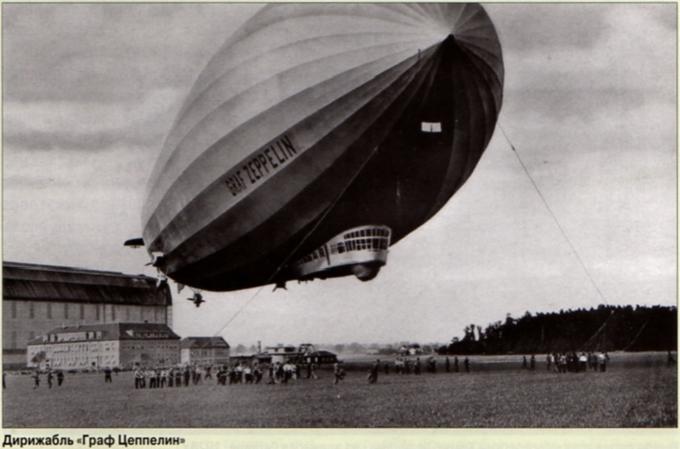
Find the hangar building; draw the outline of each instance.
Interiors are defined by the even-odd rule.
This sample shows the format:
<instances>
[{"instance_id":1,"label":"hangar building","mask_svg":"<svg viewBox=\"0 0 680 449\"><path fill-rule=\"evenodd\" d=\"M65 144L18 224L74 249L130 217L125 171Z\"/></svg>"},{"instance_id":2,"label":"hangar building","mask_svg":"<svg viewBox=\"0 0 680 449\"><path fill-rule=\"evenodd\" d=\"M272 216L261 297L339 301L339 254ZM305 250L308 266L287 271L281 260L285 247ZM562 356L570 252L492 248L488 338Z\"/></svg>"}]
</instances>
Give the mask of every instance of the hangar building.
<instances>
[{"instance_id":1,"label":"hangar building","mask_svg":"<svg viewBox=\"0 0 680 449\"><path fill-rule=\"evenodd\" d=\"M3 262L3 366L23 366L26 362L27 343L36 337L44 335L55 328L124 322L129 323L153 323L172 326L172 298L167 282L157 287L155 278L142 275L129 275L121 273L77 268L10 262Z\"/></svg>"}]
</instances>

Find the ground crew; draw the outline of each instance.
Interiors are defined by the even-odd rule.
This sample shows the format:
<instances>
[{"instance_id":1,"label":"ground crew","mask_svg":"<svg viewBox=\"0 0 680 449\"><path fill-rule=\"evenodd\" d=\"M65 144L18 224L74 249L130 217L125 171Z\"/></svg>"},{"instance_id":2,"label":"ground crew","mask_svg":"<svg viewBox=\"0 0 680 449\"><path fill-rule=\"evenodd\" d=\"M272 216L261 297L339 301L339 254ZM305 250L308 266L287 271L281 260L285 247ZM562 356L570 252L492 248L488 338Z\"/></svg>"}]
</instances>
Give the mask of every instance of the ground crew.
<instances>
[{"instance_id":1,"label":"ground crew","mask_svg":"<svg viewBox=\"0 0 680 449\"><path fill-rule=\"evenodd\" d=\"M368 382L371 384L376 383L378 379L378 376L380 364L380 360L376 360L371 369L368 378Z\"/></svg>"},{"instance_id":2,"label":"ground crew","mask_svg":"<svg viewBox=\"0 0 680 449\"><path fill-rule=\"evenodd\" d=\"M144 381L144 375L142 371L138 366L134 371L135 389L144 388L145 388Z\"/></svg>"},{"instance_id":3,"label":"ground crew","mask_svg":"<svg viewBox=\"0 0 680 449\"><path fill-rule=\"evenodd\" d=\"M340 362L336 362L334 365L334 384L338 384L340 381L344 379L345 373L341 366L340 367Z\"/></svg>"}]
</instances>

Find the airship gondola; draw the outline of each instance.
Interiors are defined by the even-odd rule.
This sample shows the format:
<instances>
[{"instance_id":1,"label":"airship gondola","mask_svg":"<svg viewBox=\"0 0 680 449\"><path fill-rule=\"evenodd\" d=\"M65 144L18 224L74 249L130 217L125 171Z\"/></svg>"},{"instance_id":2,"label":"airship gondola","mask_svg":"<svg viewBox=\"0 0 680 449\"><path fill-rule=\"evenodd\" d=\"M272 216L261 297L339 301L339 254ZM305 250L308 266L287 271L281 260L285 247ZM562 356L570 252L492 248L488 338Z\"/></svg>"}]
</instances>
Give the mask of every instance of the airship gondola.
<instances>
[{"instance_id":1,"label":"airship gondola","mask_svg":"<svg viewBox=\"0 0 680 449\"><path fill-rule=\"evenodd\" d=\"M503 67L500 43L489 17L479 4L436 4L277 4L265 6L224 43L196 80L169 133L149 181L142 216L143 240L148 252L155 256L154 266L179 283L204 290L229 291L272 283L350 275L369 281L387 261L387 249L431 218L468 179L492 136L502 101Z\"/></svg>"}]
</instances>

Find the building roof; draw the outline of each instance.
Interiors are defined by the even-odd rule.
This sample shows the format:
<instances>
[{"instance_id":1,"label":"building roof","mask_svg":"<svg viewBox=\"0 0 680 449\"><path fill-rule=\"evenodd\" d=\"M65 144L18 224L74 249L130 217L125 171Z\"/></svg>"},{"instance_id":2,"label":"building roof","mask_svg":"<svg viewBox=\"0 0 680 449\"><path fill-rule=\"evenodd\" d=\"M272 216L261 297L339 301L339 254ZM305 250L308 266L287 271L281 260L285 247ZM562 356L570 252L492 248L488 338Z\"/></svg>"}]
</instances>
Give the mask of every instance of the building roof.
<instances>
[{"instance_id":1,"label":"building roof","mask_svg":"<svg viewBox=\"0 0 680 449\"><path fill-rule=\"evenodd\" d=\"M307 355L312 356L328 356L337 357L337 355L336 354L329 351L324 350L321 350L313 352Z\"/></svg>"},{"instance_id":2,"label":"building roof","mask_svg":"<svg viewBox=\"0 0 680 449\"><path fill-rule=\"evenodd\" d=\"M117 272L101 271L79 268L42 265L12 262L3 262L3 300L22 300L93 303L136 305L172 305L172 298L167 282L156 287L157 279L143 275L130 275Z\"/></svg>"},{"instance_id":3,"label":"building roof","mask_svg":"<svg viewBox=\"0 0 680 449\"><path fill-rule=\"evenodd\" d=\"M181 340L181 349L198 349L221 348L230 348L229 344L221 337L187 337Z\"/></svg>"},{"instance_id":4,"label":"building roof","mask_svg":"<svg viewBox=\"0 0 680 449\"><path fill-rule=\"evenodd\" d=\"M27 345L45 344L50 342L48 336L70 334L75 337L65 340L59 340L54 343L85 341L137 340L178 340L181 338L171 330L167 325L158 323L109 323L107 324L84 325L60 327L53 329L45 335L37 337L29 341ZM100 338L80 338L75 336L79 333L93 333L101 332Z\"/></svg>"}]
</instances>

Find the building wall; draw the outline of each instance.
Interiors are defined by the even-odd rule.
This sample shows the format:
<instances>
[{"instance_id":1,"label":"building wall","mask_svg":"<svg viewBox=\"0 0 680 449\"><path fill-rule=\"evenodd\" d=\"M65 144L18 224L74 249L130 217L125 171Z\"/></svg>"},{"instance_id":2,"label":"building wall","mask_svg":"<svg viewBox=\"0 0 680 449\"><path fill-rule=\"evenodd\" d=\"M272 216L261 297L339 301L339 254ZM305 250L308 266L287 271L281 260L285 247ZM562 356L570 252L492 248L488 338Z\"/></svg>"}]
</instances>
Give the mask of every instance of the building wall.
<instances>
[{"instance_id":1,"label":"building wall","mask_svg":"<svg viewBox=\"0 0 680 449\"><path fill-rule=\"evenodd\" d=\"M54 369L87 369L107 367L126 369L132 369L137 362L142 366L156 367L161 366L173 366L179 364L179 340L105 340L103 341L86 341L31 345L27 347L26 362L29 367L43 366L47 363L37 363L32 360L39 352L44 351L49 366Z\"/></svg>"},{"instance_id":2,"label":"building wall","mask_svg":"<svg viewBox=\"0 0 680 449\"><path fill-rule=\"evenodd\" d=\"M168 367L180 364L180 347L179 340L173 340L165 339L163 340L124 340L120 342L120 368L131 369L137 364L143 367L158 367L163 366Z\"/></svg>"},{"instance_id":3,"label":"building wall","mask_svg":"<svg viewBox=\"0 0 680 449\"><path fill-rule=\"evenodd\" d=\"M161 305L151 306L99 304L15 300L3 299L3 350L25 350L28 341L37 336L43 335L55 328L62 326L119 322L138 322L159 323L170 325L171 313L167 307Z\"/></svg>"},{"instance_id":4,"label":"building wall","mask_svg":"<svg viewBox=\"0 0 680 449\"><path fill-rule=\"evenodd\" d=\"M191 364L191 352L189 348L182 348L180 351L180 363L183 365L187 365Z\"/></svg>"},{"instance_id":5,"label":"building wall","mask_svg":"<svg viewBox=\"0 0 680 449\"><path fill-rule=\"evenodd\" d=\"M205 348L195 349L183 348L181 351L181 364L192 364L204 366L205 365L220 365L229 363L229 356L230 358L229 348Z\"/></svg>"},{"instance_id":6,"label":"building wall","mask_svg":"<svg viewBox=\"0 0 680 449\"><path fill-rule=\"evenodd\" d=\"M28 367L49 366L54 369L62 369L66 370L75 369L94 369L104 367L115 367L119 365L118 341L81 341L79 342L68 342L49 344L31 345L27 347L26 362ZM34 361L34 356L40 352L45 352L45 361Z\"/></svg>"}]
</instances>

